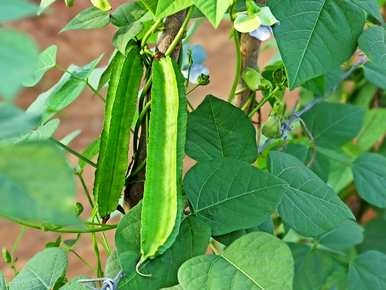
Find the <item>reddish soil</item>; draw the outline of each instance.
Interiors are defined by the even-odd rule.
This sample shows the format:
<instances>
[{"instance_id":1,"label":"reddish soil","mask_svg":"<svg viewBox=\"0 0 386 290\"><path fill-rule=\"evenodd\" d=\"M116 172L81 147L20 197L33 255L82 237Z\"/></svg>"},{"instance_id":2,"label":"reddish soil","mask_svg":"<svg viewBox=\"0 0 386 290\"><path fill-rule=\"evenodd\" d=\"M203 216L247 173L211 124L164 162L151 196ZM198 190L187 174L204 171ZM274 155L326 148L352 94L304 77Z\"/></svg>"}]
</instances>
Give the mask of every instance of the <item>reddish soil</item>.
<instances>
[{"instance_id":1,"label":"reddish soil","mask_svg":"<svg viewBox=\"0 0 386 290\"><path fill-rule=\"evenodd\" d=\"M82 65L97 57L102 53L105 53L104 63L107 61L112 50L111 40L114 30L111 26L103 30L58 33L68 20L72 18L80 10L89 5L89 1L79 1L72 9L68 9L59 0L49 12L40 17L33 18L14 24L17 28L32 35L42 50L53 43L59 45L58 62L62 67L67 67L70 63ZM198 105L208 92L220 97L226 97L230 89L234 73L234 47L229 38L229 24L224 24L216 31L206 22L200 29L191 43L202 44L208 52L208 59L206 63L211 73L211 83L206 87L195 91L191 99L194 106ZM56 137L62 137L71 132L78 129L82 131L81 135L75 139L71 145L75 150L80 150L99 135L102 122L103 110L103 103L89 91L85 91L83 95L59 116L61 120L61 125ZM48 233L29 229L22 240L16 252L17 260L17 269L21 269L27 260L44 247L45 243L55 240L59 236L54 233ZM37 95L51 87L60 77L61 71L51 71L37 87L25 91L19 99L19 104L24 107L31 103ZM0 223L0 247L11 248L19 231L19 226L2 219ZM94 276L93 272L88 268L74 255L70 254L69 277L82 274ZM77 246L76 251L94 266L95 262L90 239L83 237ZM8 279L12 277L13 272L0 260L0 271L3 271ZM93 172L89 169L86 173L87 183L91 189L93 178ZM125 0L111 1L115 7ZM64 235L63 239L72 238L75 235ZM79 200L85 201L80 192ZM112 239L112 233L109 233L110 239ZM268 59L265 55L263 62ZM77 160L70 157L73 162Z\"/></svg>"}]
</instances>

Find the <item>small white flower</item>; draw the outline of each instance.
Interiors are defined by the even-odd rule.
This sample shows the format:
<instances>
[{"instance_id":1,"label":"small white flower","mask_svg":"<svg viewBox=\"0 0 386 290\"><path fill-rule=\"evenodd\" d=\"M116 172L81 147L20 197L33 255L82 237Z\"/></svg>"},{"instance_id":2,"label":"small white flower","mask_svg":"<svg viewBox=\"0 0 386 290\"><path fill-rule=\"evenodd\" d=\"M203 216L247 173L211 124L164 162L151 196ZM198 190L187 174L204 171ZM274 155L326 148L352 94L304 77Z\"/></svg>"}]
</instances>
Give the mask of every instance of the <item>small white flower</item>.
<instances>
[{"instance_id":1,"label":"small white flower","mask_svg":"<svg viewBox=\"0 0 386 290\"><path fill-rule=\"evenodd\" d=\"M269 26L265 26L263 25L261 26L255 30L249 33L249 35L257 39L257 40L264 41L268 40L272 35L272 28Z\"/></svg>"}]
</instances>

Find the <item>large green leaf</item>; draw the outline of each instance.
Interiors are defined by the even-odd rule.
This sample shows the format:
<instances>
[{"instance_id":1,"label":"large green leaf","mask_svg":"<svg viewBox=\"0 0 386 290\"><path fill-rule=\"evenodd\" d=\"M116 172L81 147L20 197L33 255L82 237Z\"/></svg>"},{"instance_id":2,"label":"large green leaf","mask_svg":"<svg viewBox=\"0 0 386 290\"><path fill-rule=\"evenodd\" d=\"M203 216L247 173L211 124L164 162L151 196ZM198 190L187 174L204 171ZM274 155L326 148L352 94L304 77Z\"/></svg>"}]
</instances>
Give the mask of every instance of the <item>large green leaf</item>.
<instances>
[{"instance_id":1,"label":"large green leaf","mask_svg":"<svg viewBox=\"0 0 386 290\"><path fill-rule=\"evenodd\" d=\"M130 25L138 20L146 14L146 9L141 5L137 2L132 2L134 3L127 3L123 4L113 11L111 15L111 21L115 26L122 27L129 25Z\"/></svg>"},{"instance_id":2,"label":"large green leaf","mask_svg":"<svg viewBox=\"0 0 386 290\"><path fill-rule=\"evenodd\" d=\"M371 61L381 67L386 68L386 60L385 56L386 52L386 31L383 27L379 26L375 26L368 29L367 31L363 32L358 41L360 49L366 54Z\"/></svg>"},{"instance_id":3,"label":"large green leaf","mask_svg":"<svg viewBox=\"0 0 386 290\"><path fill-rule=\"evenodd\" d=\"M380 7L376 0L353 0L353 2L366 11L369 15L375 19L381 24L384 22L383 17L380 11Z\"/></svg>"},{"instance_id":4,"label":"large green leaf","mask_svg":"<svg viewBox=\"0 0 386 290\"><path fill-rule=\"evenodd\" d=\"M77 99L86 87L86 83L92 72L100 61L102 56L82 67L72 65L68 68L66 73L62 77L57 84L47 91L39 95L35 101L31 104L27 110L27 112L38 115L43 115L43 119L42 122L44 123L54 116L57 113L64 109Z\"/></svg>"},{"instance_id":5,"label":"large green leaf","mask_svg":"<svg viewBox=\"0 0 386 290\"><path fill-rule=\"evenodd\" d=\"M363 230L361 226L351 220L347 220L341 224L336 228L319 237L318 238L319 243L331 249L341 251L351 248L356 245L360 244L363 240Z\"/></svg>"},{"instance_id":6,"label":"large green leaf","mask_svg":"<svg viewBox=\"0 0 386 290\"><path fill-rule=\"evenodd\" d=\"M386 108L377 108L368 111L365 115L363 126L361 130L356 138L356 143L359 147L362 152L369 150L372 146L386 134Z\"/></svg>"},{"instance_id":7,"label":"large green leaf","mask_svg":"<svg viewBox=\"0 0 386 290\"><path fill-rule=\"evenodd\" d=\"M39 56L39 60L37 68L32 76L24 81L23 85L27 87L32 87L36 85L41 79L47 71L56 66L57 45L52 45L43 51Z\"/></svg>"},{"instance_id":8,"label":"large green leaf","mask_svg":"<svg viewBox=\"0 0 386 290\"><path fill-rule=\"evenodd\" d=\"M32 39L25 35L16 31L0 28L0 64L1 62L0 71L0 98L3 97L9 99L15 97L22 85L23 81L32 75L38 63L38 50L36 45Z\"/></svg>"},{"instance_id":9,"label":"large green leaf","mask_svg":"<svg viewBox=\"0 0 386 290\"><path fill-rule=\"evenodd\" d=\"M386 158L380 154L370 153L366 153L359 157L353 164L353 172L355 184L360 195L364 199L370 203L378 207L382 208L386 208Z\"/></svg>"},{"instance_id":10,"label":"large green leaf","mask_svg":"<svg viewBox=\"0 0 386 290\"><path fill-rule=\"evenodd\" d=\"M67 266L67 257L65 251L59 248L48 248L37 254L30 260L27 263L10 284L9 286L9 290L51 290L60 278L64 277Z\"/></svg>"},{"instance_id":11,"label":"large green leaf","mask_svg":"<svg viewBox=\"0 0 386 290\"><path fill-rule=\"evenodd\" d=\"M192 0L193 4L205 15L212 24L215 27L219 27L218 26L223 18L225 13L233 2L232 0Z\"/></svg>"},{"instance_id":12,"label":"large green leaf","mask_svg":"<svg viewBox=\"0 0 386 290\"><path fill-rule=\"evenodd\" d=\"M183 264L178 273L179 282L184 290L197 290L201 289L212 290L238 290L242 289L259 290L288 290L292 289L293 278L294 274L294 265L291 253L286 244L273 236L265 233L250 233L237 240L228 247L221 256L200 256L192 259Z\"/></svg>"},{"instance_id":13,"label":"large green leaf","mask_svg":"<svg viewBox=\"0 0 386 290\"><path fill-rule=\"evenodd\" d=\"M268 2L273 14L280 20L280 25L276 25L274 29L275 36L277 40L280 52L288 73L290 89L292 89L308 80L325 73L338 66L352 55L356 47L357 39L362 30L365 20L365 12L350 0L319 0L315 1L303 0L272 0Z\"/></svg>"},{"instance_id":14,"label":"large green leaf","mask_svg":"<svg viewBox=\"0 0 386 290\"><path fill-rule=\"evenodd\" d=\"M184 179L184 188L195 215L211 225L213 234L218 235L229 233L236 230L245 229L259 225L267 219L277 207L284 191L284 182L274 176L259 170L245 162L231 159L222 159L215 161L200 162L191 169Z\"/></svg>"},{"instance_id":15,"label":"large green leaf","mask_svg":"<svg viewBox=\"0 0 386 290\"><path fill-rule=\"evenodd\" d=\"M187 136L186 152L189 156L198 161L203 161L227 157L246 161L251 163L256 160L257 154L256 133L252 124L246 115L239 109L229 103L212 96L207 96L197 109L189 115L188 121Z\"/></svg>"},{"instance_id":16,"label":"large green leaf","mask_svg":"<svg viewBox=\"0 0 386 290\"><path fill-rule=\"evenodd\" d=\"M317 105L311 110L306 113L302 117L306 124L308 129L311 133L317 145L326 148L334 148L339 147L352 140L357 135L361 128L364 114L364 111L360 108L354 105L331 103L324 102Z\"/></svg>"},{"instance_id":17,"label":"large green leaf","mask_svg":"<svg viewBox=\"0 0 386 290\"><path fill-rule=\"evenodd\" d=\"M0 215L10 219L42 224L70 225L80 223L75 215L74 208L75 187L72 169L63 155L63 152L54 145L49 143L20 143L22 144L6 145L0 146Z\"/></svg>"},{"instance_id":18,"label":"large green leaf","mask_svg":"<svg viewBox=\"0 0 386 290\"><path fill-rule=\"evenodd\" d=\"M134 269L140 257L140 227L141 205L138 205L129 212L121 221L117 229L115 240L119 259L123 270L126 274L119 285L119 289L126 290L126 289L135 290L159 290L160 288L173 286L178 283L177 278L177 271L183 262L195 256L204 254L208 245L210 234L210 230L208 226L193 217L186 218L181 225L180 232L174 244L162 255L154 259L147 262L141 267L140 271L147 274L152 274L152 278L140 276Z\"/></svg>"},{"instance_id":19,"label":"large green leaf","mask_svg":"<svg viewBox=\"0 0 386 290\"><path fill-rule=\"evenodd\" d=\"M34 4L29 1L25 0L1 0L0 3L0 23L3 23L9 21L17 20L24 17L30 16L36 14L37 10L38 7Z\"/></svg>"},{"instance_id":20,"label":"large green leaf","mask_svg":"<svg viewBox=\"0 0 386 290\"><path fill-rule=\"evenodd\" d=\"M382 89L386 90L386 68L378 65L372 62L369 62L365 64L364 69L365 76L368 81L378 87Z\"/></svg>"},{"instance_id":21,"label":"large green leaf","mask_svg":"<svg viewBox=\"0 0 386 290\"><path fill-rule=\"evenodd\" d=\"M318 236L331 230L339 225L346 220L354 218L350 210L339 198L336 193L315 174L300 161L296 158L288 154L276 151L270 152L270 171L275 175L287 183L287 187L283 197L279 206L279 213L283 220L296 231L301 234L307 236Z\"/></svg>"},{"instance_id":22,"label":"large green leaf","mask_svg":"<svg viewBox=\"0 0 386 290\"><path fill-rule=\"evenodd\" d=\"M62 32L71 30L90 29L95 29L102 28L109 24L110 20L110 16L108 11L104 11L94 7L90 7L82 11L71 20L61 31Z\"/></svg>"},{"instance_id":23,"label":"large green leaf","mask_svg":"<svg viewBox=\"0 0 386 290\"><path fill-rule=\"evenodd\" d=\"M0 142L10 138L16 138L21 136L29 132L38 125L40 121L40 117L29 113L24 112L12 105L8 104L0 104Z\"/></svg>"},{"instance_id":24,"label":"large green leaf","mask_svg":"<svg viewBox=\"0 0 386 290\"><path fill-rule=\"evenodd\" d=\"M365 225L364 235L364 239L363 243L359 247L360 251L363 252L371 250L374 250L382 252L386 254L386 242L385 244L386 236L386 219L380 217L371 221Z\"/></svg>"},{"instance_id":25,"label":"large green leaf","mask_svg":"<svg viewBox=\"0 0 386 290\"><path fill-rule=\"evenodd\" d=\"M326 252L312 248L306 245L298 244L289 244L291 250L295 261L295 270L294 289L299 290L315 290L326 289L322 286L326 284L329 278L338 268L343 266L338 264L331 255Z\"/></svg>"},{"instance_id":26,"label":"large green leaf","mask_svg":"<svg viewBox=\"0 0 386 290\"><path fill-rule=\"evenodd\" d=\"M354 259L350 264L348 276L348 290L382 290L386 289L386 274L385 270L386 266L386 256L380 252L374 251L370 251L362 254Z\"/></svg>"}]
</instances>

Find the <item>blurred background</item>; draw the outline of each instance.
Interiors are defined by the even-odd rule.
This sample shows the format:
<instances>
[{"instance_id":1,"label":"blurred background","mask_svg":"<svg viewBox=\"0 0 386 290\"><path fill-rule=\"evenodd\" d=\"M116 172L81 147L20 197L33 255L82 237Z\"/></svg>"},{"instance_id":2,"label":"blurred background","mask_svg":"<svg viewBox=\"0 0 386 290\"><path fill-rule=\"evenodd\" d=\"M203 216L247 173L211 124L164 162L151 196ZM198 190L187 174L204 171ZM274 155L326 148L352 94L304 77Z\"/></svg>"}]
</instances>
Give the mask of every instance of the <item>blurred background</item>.
<instances>
[{"instance_id":1,"label":"blurred background","mask_svg":"<svg viewBox=\"0 0 386 290\"><path fill-rule=\"evenodd\" d=\"M115 30L112 25L100 30L81 30L59 33L66 23L71 19L81 10L90 6L89 0L80 0L71 8L67 8L62 1L57 1L45 14L10 24L16 28L31 35L39 45L41 51L53 44L58 45L58 64L62 67L66 67L71 64L82 66L104 53L102 66L107 63L113 50L112 40ZM205 95L209 93L219 97L226 98L231 87L234 75L235 56L233 43L229 37L231 25L226 21L216 30L208 23L202 24L190 43L203 45L208 55L206 64L209 69L211 81L209 85L195 91L191 97L191 102L195 106L201 102ZM55 137L61 138L76 130L81 130L80 135L69 145L79 152L99 135L103 121L104 103L88 89L68 108L57 117L62 121ZM55 241L59 235L31 229L27 229L21 240L15 254L17 258L16 269L20 270L27 260L31 258L35 253L43 249L46 243ZM69 255L69 277L82 274L96 276L92 269L96 264L91 241L84 237L80 241L75 248L76 252ZM41 93L47 90L58 81L63 72L52 69L35 88L24 90L17 100L19 107L26 108ZM3 219L0 219L0 247L10 249L18 238L20 227ZM264 65L274 53L272 50L267 50L260 56L260 65ZM4 272L7 279L13 276L13 271L0 260L0 271ZM89 169L85 173L87 184L91 190L94 174L93 170ZM111 0L114 9L126 1L121 0ZM73 239L76 235L64 235L62 239ZM77 255L88 261L90 265L86 265ZM79 200L84 201L83 195L79 192ZM113 242L113 233L109 233L109 239ZM77 160L69 156L70 160L76 164Z\"/></svg>"}]
</instances>

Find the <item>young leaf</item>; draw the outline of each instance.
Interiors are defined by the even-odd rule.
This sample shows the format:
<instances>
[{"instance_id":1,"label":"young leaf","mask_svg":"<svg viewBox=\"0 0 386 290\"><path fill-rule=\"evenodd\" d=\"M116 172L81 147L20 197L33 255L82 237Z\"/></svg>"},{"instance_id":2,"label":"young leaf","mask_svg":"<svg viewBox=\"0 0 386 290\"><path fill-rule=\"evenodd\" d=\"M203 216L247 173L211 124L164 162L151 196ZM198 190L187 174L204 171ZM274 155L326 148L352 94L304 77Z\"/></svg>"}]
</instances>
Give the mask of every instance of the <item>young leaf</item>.
<instances>
[{"instance_id":1,"label":"young leaf","mask_svg":"<svg viewBox=\"0 0 386 290\"><path fill-rule=\"evenodd\" d=\"M375 250L386 254L386 243L384 242L386 239L386 231L384 230L386 227L386 221L383 217L379 217L371 221L365 225L364 235L364 239L363 243L359 245L360 252L363 252L371 250Z\"/></svg>"},{"instance_id":2,"label":"young leaf","mask_svg":"<svg viewBox=\"0 0 386 290\"><path fill-rule=\"evenodd\" d=\"M386 134L386 109L382 108L378 108L367 111L365 115L363 126L361 130L356 138L355 144L359 146L360 150L363 152L367 151L378 141Z\"/></svg>"},{"instance_id":3,"label":"young leaf","mask_svg":"<svg viewBox=\"0 0 386 290\"><path fill-rule=\"evenodd\" d=\"M142 60L137 47L132 47L126 57L118 52L111 65L113 66L106 101L104 126L101 137L100 150L98 161L98 166L95 175L94 195L97 201L99 214L103 217L107 216L116 209L125 181L128 164L128 151L130 138L130 132L131 124L135 114L137 101L137 97L143 73L143 67Z\"/></svg>"},{"instance_id":4,"label":"young leaf","mask_svg":"<svg viewBox=\"0 0 386 290\"><path fill-rule=\"evenodd\" d=\"M16 107L12 105L8 104L0 104L0 141L3 141L7 139L20 137L21 136L32 131L32 129L39 125L40 121L40 116L35 115L22 111Z\"/></svg>"},{"instance_id":5,"label":"young leaf","mask_svg":"<svg viewBox=\"0 0 386 290\"><path fill-rule=\"evenodd\" d=\"M329 248L334 250L341 251L349 249L356 245L360 244L363 240L363 231L362 227L357 224L353 221L347 220L340 225L336 228L319 237L318 238L319 243Z\"/></svg>"},{"instance_id":6,"label":"young leaf","mask_svg":"<svg viewBox=\"0 0 386 290\"><path fill-rule=\"evenodd\" d=\"M370 28L366 31L362 33L359 39L358 44L359 42L359 47L368 57L370 61L379 66L385 68L386 66L386 61L385 57L386 51L386 42L385 40L386 36L386 32L385 28L379 26L375 26Z\"/></svg>"},{"instance_id":7,"label":"young leaf","mask_svg":"<svg viewBox=\"0 0 386 290\"><path fill-rule=\"evenodd\" d=\"M9 286L9 290L24 290L28 289L41 290L51 290L59 279L64 277L68 262L66 254L61 248L48 248L36 254L31 260L30 259L24 267L12 281Z\"/></svg>"},{"instance_id":8,"label":"young leaf","mask_svg":"<svg viewBox=\"0 0 386 290\"><path fill-rule=\"evenodd\" d=\"M386 158L380 154L370 153L366 153L353 162L353 172L355 184L360 195L364 199L368 202L378 207L382 208L386 208Z\"/></svg>"},{"instance_id":9,"label":"young leaf","mask_svg":"<svg viewBox=\"0 0 386 290\"><path fill-rule=\"evenodd\" d=\"M257 156L256 132L252 124L246 115L239 109L229 103L209 95L205 99L195 111L189 115L188 121L187 136L186 153L192 158L198 161L205 161L224 158L232 158L242 160L251 163L255 161Z\"/></svg>"},{"instance_id":10,"label":"young leaf","mask_svg":"<svg viewBox=\"0 0 386 290\"><path fill-rule=\"evenodd\" d=\"M110 16L108 12L99 9L94 7L90 7L82 11L71 20L61 31L62 32L71 30L90 29L95 29L102 28L108 25L110 21Z\"/></svg>"},{"instance_id":11,"label":"young leaf","mask_svg":"<svg viewBox=\"0 0 386 290\"><path fill-rule=\"evenodd\" d=\"M233 2L232 0L192 0L193 4L205 15L214 27L218 27L228 9Z\"/></svg>"},{"instance_id":12,"label":"young leaf","mask_svg":"<svg viewBox=\"0 0 386 290\"><path fill-rule=\"evenodd\" d=\"M127 3L123 4L113 11L111 15L111 22L116 26L121 27L133 24L135 22L145 15L146 13L146 9L141 5L137 2L132 2L134 3Z\"/></svg>"},{"instance_id":13,"label":"young leaf","mask_svg":"<svg viewBox=\"0 0 386 290\"><path fill-rule=\"evenodd\" d=\"M180 269L178 275L178 279L181 285L184 290L196 290L201 289L214 290L221 289L232 290L249 289L260 290L264 289L275 290L291 290L293 281L294 271L294 264L290 250L285 243L271 235L264 233L251 233L239 239L226 248L223 254L219 256L214 255L196 257L184 263ZM258 267L255 265L258 260Z\"/></svg>"},{"instance_id":14,"label":"young leaf","mask_svg":"<svg viewBox=\"0 0 386 290\"><path fill-rule=\"evenodd\" d=\"M79 222L74 213L73 208L75 193L75 188L73 172L67 161L64 157L64 153L53 144L46 142L26 143L0 146L0 190L2 194L0 196L0 215L10 219L42 224L67 225L79 224Z\"/></svg>"},{"instance_id":15,"label":"young leaf","mask_svg":"<svg viewBox=\"0 0 386 290\"><path fill-rule=\"evenodd\" d=\"M141 205L138 205L129 212L121 221L117 229L115 240L120 263L125 274L124 278L119 285L119 289L144 290L159 290L160 288L172 286L178 283L177 278L177 272L182 263L195 256L204 254L208 246L210 235L210 228L205 224L193 217L186 218L183 222L175 242L164 254L146 262L141 268L141 272L153 274L151 278L143 277L136 273L135 268L137 262L140 256L140 227Z\"/></svg>"},{"instance_id":16,"label":"young leaf","mask_svg":"<svg viewBox=\"0 0 386 290\"><path fill-rule=\"evenodd\" d=\"M36 85L41 79L47 71L56 66L57 45L52 45L39 54L39 60L38 65L33 75L29 78L24 81L23 84L26 87L32 87Z\"/></svg>"},{"instance_id":17,"label":"young leaf","mask_svg":"<svg viewBox=\"0 0 386 290\"><path fill-rule=\"evenodd\" d=\"M314 140L318 146L329 148L334 148L339 147L352 140L359 132L361 128L364 115L363 109L353 105L322 102L318 104L309 111L304 114L302 118L306 124L308 129L312 135Z\"/></svg>"},{"instance_id":18,"label":"young leaf","mask_svg":"<svg viewBox=\"0 0 386 290\"><path fill-rule=\"evenodd\" d=\"M200 162L193 167L184 178L184 189L192 207L193 213L211 226L214 235L221 235L237 230L246 229L260 224L266 220L277 207L285 190L285 183L278 178L269 174L259 170L245 162L231 159L223 159L214 161Z\"/></svg>"},{"instance_id":19,"label":"young leaf","mask_svg":"<svg viewBox=\"0 0 386 290\"><path fill-rule=\"evenodd\" d=\"M384 22L382 14L381 14L379 5L377 0L353 0L353 2L363 9L372 17L377 20L379 24L383 24Z\"/></svg>"},{"instance_id":20,"label":"young leaf","mask_svg":"<svg viewBox=\"0 0 386 290\"><path fill-rule=\"evenodd\" d=\"M152 80L153 78L151 112L150 117L149 140L147 149L146 176L144 188L141 233L141 261L143 261L163 252L173 242L168 239L178 233L178 222L180 213L178 201L182 198L181 185L182 165L185 142L186 114L185 92L183 84L184 80L169 56L153 63Z\"/></svg>"},{"instance_id":21,"label":"young leaf","mask_svg":"<svg viewBox=\"0 0 386 290\"><path fill-rule=\"evenodd\" d=\"M281 24L274 27L274 33L278 43L279 49L287 70L290 88L293 89L306 81L323 74L338 66L352 55L356 47L357 39L362 31L365 20L365 12L351 1L319 0L315 1L303 0L271 0L269 5L273 13L279 20Z\"/></svg>"},{"instance_id":22,"label":"young leaf","mask_svg":"<svg viewBox=\"0 0 386 290\"><path fill-rule=\"evenodd\" d=\"M368 251L358 256L350 263L348 277L348 290L365 290L369 289L374 290L381 290L386 289L386 274L384 270L386 266L386 256L380 252L374 251Z\"/></svg>"},{"instance_id":23,"label":"young leaf","mask_svg":"<svg viewBox=\"0 0 386 290\"><path fill-rule=\"evenodd\" d=\"M324 287L332 273L340 268L344 270L343 265L341 265L327 252L311 248L310 246L299 244L291 244L289 245L295 261L295 270L294 289L298 290L325 289Z\"/></svg>"},{"instance_id":24,"label":"young leaf","mask_svg":"<svg viewBox=\"0 0 386 290\"><path fill-rule=\"evenodd\" d=\"M332 230L346 220L355 219L349 208L340 200L336 193L306 166L296 158L288 154L276 151L271 151L270 156L270 172L280 178L287 183L287 188L279 206L279 213L283 220L296 231L301 234L307 236L318 236Z\"/></svg>"},{"instance_id":25,"label":"young leaf","mask_svg":"<svg viewBox=\"0 0 386 290\"><path fill-rule=\"evenodd\" d=\"M102 56L94 60L90 63L82 67L71 65L56 85L47 91L39 95L35 101L28 107L27 112L34 114L43 116L42 123L44 123L54 116L57 113L64 109L77 99L86 87L86 84L90 75L100 61L102 57Z\"/></svg>"},{"instance_id":26,"label":"young leaf","mask_svg":"<svg viewBox=\"0 0 386 290\"><path fill-rule=\"evenodd\" d=\"M38 7L34 4L27 0L1 0L0 5L0 24L8 21L12 21L29 16L35 15Z\"/></svg>"},{"instance_id":27,"label":"young leaf","mask_svg":"<svg viewBox=\"0 0 386 290\"><path fill-rule=\"evenodd\" d=\"M36 45L32 39L25 35L16 31L0 28L0 64L1 62L0 71L0 98L2 97L9 100L15 97L19 91L24 80L32 76L33 73L36 68L38 61L38 50Z\"/></svg>"}]
</instances>

